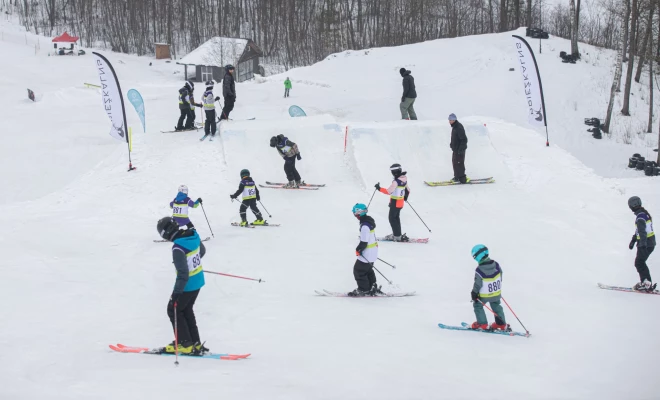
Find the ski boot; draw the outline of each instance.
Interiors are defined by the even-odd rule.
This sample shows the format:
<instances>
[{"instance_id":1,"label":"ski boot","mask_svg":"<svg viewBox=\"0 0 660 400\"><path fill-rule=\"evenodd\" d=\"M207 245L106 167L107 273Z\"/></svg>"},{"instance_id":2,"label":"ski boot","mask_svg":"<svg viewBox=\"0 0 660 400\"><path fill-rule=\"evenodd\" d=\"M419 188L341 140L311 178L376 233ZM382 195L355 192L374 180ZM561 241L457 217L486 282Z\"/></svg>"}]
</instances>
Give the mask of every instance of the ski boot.
<instances>
[{"instance_id":1,"label":"ski boot","mask_svg":"<svg viewBox=\"0 0 660 400\"><path fill-rule=\"evenodd\" d=\"M300 180L296 180L295 183L296 183L296 187L305 186L306 186L306 183L304 181Z\"/></svg>"},{"instance_id":2,"label":"ski boot","mask_svg":"<svg viewBox=\"0 0 660 400\"><path fill-rule=\"evenodd\" d=\"M268 225L266 221L262 219L258 219L256 220L251 224L254 225Z\"/></svg>"},{"instance_id":3,"label":"ski boot","mask_svg":"<svg viewBox=\"0 0 660 400\"><path fill-rule=\"evenodd\" d=\"M471 326L471 329L476 330L488 330L488 328L489 328L487 323L485 324L479 324L478 322L474 322Z\"/></svg>"},{"instance_id":4,"label":"ski boot","mask_svg":"<svg viewBox=\"0 0 660 400\"><path fill-rule=\"evenodd\" d=\"M401 235L403 236L394 236L393 239L394 242L409 242L410 239L408 238L406 234Z\"/></svg>"},{"instance_id":5,"label":"ski boot","mask_svg":"<svg viewBox=\"0 0 660 400\"><path fill-rule=\"evenodd\" d=\"M190 343L180 343L178 346L178 352L181 354L192 354L194 350L194 346ZM177 349L173 340L171 343L166 346L163 350L165 353L169 353L173 354L176 353Z\"/></svg>"},{"instance_id":6,"label":"ski boot","mask_svg":"<svg viewBox=\"0 0 660 400\"><path fill-rule=\"evenodd\" d=\"M490 329L494 331L511 331L511 329L509 325L507 324L499 324L496 322L495 322L490 325Z\"/></svg>"},{"instance_id":7,"label":"ski boot","mask_svg":"<svg viewBox=\"0 0 660 400\"><path fill-rule=\"evenodd\" d=\"M347 295L351 297L360 297L369 296L371 292L370 290L364 291L358 288L348 293Z\"/></svg>"},{"instance_id":8,"label":"ski boot","mask_svg":"<svg viewBox=\"0 0 660 400\"><path fill-rule=\"evenodd\" d=\"M247 227L248 223L247 225L247 221L242 221L240 224L241 227Z\"/></svg>"},{"instance_id":9,"label":"ski boot","mask_svg":"<svg viewBox=\"0 0 660 400\"><path fill-rule=\"evenodd\" d=\"M197 342L193 345L195 354L202 355L210 352L210 349L206 348L204 345L205 342L200 344L201 343Z\"/></svg>"},{"instance_id":10,"label":"ski boot","mask_svg":"<svg viewBox=\"0 0 660 400\"><path fill-rule=\"evenodd\" d=\"M295 181L289 181L284 187L284 188L289 189L293 189L298 187Z\"/></svg>"},{"instance_id":11,"label":"ski boot","mask_svg":"<svg viewBox=\"0 0 660 400\"><path fill-rule=\"evenodd\" d=\"M394 237L395 238L393 234L389 234L385 236L382 240L387 241L394 241Z\"/></svg>"},{"instance_id":12,"label":"ski boot","mask_svg":"<svg viewBox=\"0 0 660 400\"><path fill-rule=\"evenodd\" d=\"M381 287L383 286L378 286L377 283L374 283L369 293L372 296L384 295L385 294L381 291Z\"/></svg>"},{"instance_id":13,"label":"ski boot","mask_svg":"<svg viewBox=\"0 0 660 400\"><path fill-rule=\"evenodd\" d=\"M648 291L652 290L652 286L651 282L645 279L643 282L640 282L634 285L633 290L640 291Z\"/></svg>"},{"instance_id":14,"label":"ski boot","mask_svg":"<svg viewBox=\"0 0 660 400\"><path fill-rule=\"evenodd\" d=\"M449 180L449 182L456 183L460 183L460 182L459 178L455 177L453 177L453 178Z\"/></svg>"}]
</instances>

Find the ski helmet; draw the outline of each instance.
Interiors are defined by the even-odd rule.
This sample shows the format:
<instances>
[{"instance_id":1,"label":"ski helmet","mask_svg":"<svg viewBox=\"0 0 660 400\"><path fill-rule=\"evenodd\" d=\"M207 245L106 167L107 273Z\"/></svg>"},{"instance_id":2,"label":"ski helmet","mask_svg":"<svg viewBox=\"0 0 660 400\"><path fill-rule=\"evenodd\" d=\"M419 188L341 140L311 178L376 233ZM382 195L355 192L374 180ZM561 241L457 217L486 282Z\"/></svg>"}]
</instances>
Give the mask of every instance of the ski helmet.
<instances>
[{"instance_id":1,"label":"ski helmet","mask_svg":"<svg viewBox=\"0 0 660 400\"><path fill-rule=\"evenodd\" d=\"M473 247L471 251L472 257L479 263L480 263L489 257L489 252L488 248L484 245L482 244L478 244Z\"/></svg>"},{"instance_id":2,"label":"ski helmet","mask_svg":"<svg viewBox=\"0 0 660 400\"><path fill-rule=\"evenodd\" d=\"M628 199L628 205L630 209L634 211L634 210L638 209L642 206L642 202L640 198L637 196L633 196Z\"/></svg>"},{"instance_id":3,"label":"ski helmet","mask_svg":"<svg viewBox=\"0 0 660 400\"><path fill-rule=\"evenodd\" d=\"M250 171L247 169L242 169L240 172L241 178L245 177L249 177L250 175Z\"/></svg>"},{"instance_id":4,"label":"ski helmet","mask_svg":"<svg viewBox=\"0 0 660 400\"><path fill-rule=\"evenodd\" d=\"M362 216L367 214L368 208L367 210L367 206L362 203L358 203L353 206L352 211L355 216L358 217Z\"/></svg>"},{"instance_id":5,"label":"ski helmet","mask_svg":"<svg viewBox=\"0 0 660 400\"><path fill-rule=\"evenodd\" d=\"M227 71L232 70L234 70L234 66L231 64L229 64L225 66L225 68Z\"/></svg>"},{"instance_id":6,"label":"ski helmet","mask_svg":"<svg viewBox=\"0 0 660 400\"><path fill-rule=\"evenodd\" d=\"M396 163L390 166L390 170L393 176L398 177L402 175L402 167L400 164Z\"/></svg>"},{"instance_id":7,"label":"ski helmet","mask_svg":"<svg viewBox=\"0 0 660 400\"><path fill-rule=\"evenodd\" d=\"M185 86L187 87L191 90L194 90L194 84L192 80L187 80Z\"/></svg>"},{"instance_id":8,"label":"ski helmet","mask_svg":"<svg viewBox=\"0 0 660 400\"><path fill-rule=\"evenodd\" d=\"M278 140L276 136L272 136L274 137L271 137L270 142L270 147L276 147Z\"/></svg>"},{"instance_id":9,"label":"ski helmet","mask_svg":"<svg viewBox=\"0 0 660 400\"><path fill-rule=\"evenodd\" d=\"M171 240L174 235L178 230L179 226L173 218L168 216L160 219L157 223L157 230L159 234L163 239L167 240Z\"/></svg>"},{"instance_id":10,"label":"ski helmet","mask_svg":"<svg viewBox=\"0 0 660 400\"><path fill-rule=\"evenodd\" d=\"M188 193L188 187L185 185L180 185L178 189L178 192L183 193L187 195Z\"/></svg>"}]
</instances>

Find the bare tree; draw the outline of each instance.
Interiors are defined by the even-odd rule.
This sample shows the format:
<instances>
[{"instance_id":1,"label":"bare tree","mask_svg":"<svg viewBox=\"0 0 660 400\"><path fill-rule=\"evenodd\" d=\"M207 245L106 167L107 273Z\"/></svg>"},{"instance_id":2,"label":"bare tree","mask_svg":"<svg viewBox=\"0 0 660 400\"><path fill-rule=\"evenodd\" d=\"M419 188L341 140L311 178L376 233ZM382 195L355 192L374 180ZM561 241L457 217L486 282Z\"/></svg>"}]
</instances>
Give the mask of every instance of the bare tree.
<instances>
[{"instance_id":1,"label":"bare tree","mask_svg":"<svg viewBox=\"0 0 660 400\"><path fill-rule=\"evenodd\" d=\"M629 104L634 64L634 59L636 51L636 45L637 35L635 34L637 30L638 10L637 4L639 0L632 0L632 12L631 27L629 35L629 39L630 47L629 45L630 56L627 67L626 74L626 82L625 86L623 107L621 113L626 116L630 116Z\"/></svg>"},{"instance_id":2,"label":"bare tree","mask_svg":"<svg viewBox=\"0 0 660 400\"><path fill-rule=\"evenodd\" d=\"M500 17L499 32L503 32L508 30L508 26L507 7L507 0L500 0Z\"/></svg>"},{"instance_id":3,"label":"bare tree","mask_svg":"<svg viewBox=\"0 0 660 400\"><path fill-rule=\"evenodd\" d=\"M622 63L625 44L625 26L626 22L622 18L621 22L620 41L620 46L617 53L614 77L610 93L610 97L603 127L603 132L610 133L611 120L617 89L620 85L622 70Z\"/></svg>"}]
</instances>

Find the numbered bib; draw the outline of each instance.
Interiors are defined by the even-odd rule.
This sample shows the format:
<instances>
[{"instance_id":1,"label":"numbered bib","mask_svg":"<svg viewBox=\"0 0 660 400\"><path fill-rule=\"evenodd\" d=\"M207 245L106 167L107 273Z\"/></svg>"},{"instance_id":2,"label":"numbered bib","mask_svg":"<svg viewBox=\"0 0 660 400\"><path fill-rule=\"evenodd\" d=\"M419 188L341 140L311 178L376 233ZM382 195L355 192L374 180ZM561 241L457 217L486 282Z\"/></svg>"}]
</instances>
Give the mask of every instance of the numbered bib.
<instances>
[{"instance_id":1,"label":"numbered bib","mask_svg":"<svg viewBox=\"0 0 660 400\"><path fill-rule=\"evenodd\" d=\"M492 278L483 278L483 284L480 291L480 298L489 298L496 297L501 295L502 281L502 277L501 273Z\"/></svg>"}]
</instances>

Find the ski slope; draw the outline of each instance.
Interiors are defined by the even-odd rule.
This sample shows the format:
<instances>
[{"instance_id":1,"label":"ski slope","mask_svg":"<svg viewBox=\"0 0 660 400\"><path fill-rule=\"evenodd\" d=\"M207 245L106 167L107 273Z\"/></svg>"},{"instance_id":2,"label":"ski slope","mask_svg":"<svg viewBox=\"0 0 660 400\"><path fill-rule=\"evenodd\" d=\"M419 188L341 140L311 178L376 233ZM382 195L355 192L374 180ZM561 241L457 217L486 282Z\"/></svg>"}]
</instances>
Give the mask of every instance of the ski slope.
<instances>
[{"instance_id":1,"label":"ski slope","mask_svg":"<svg viewBox=\"0 0 660 400\"><path fill-rule=\"evenodd\" d=\"M496 65L507 63L508 35L489 35L372 51L384 66L409 56L420 96L435 97L437 107L418 101L422 122L398 121L396 103L399 79L392 67L393 104L378 71L368 70L342 54L308 68L289 71L295 85L290 99L281 99L281 77L237 85L238 101L230 122L222 125L219 139L199 143L200 132L162 134L179 118L174 95L182 82L173 65L106 52L118 73L123 89L138 88L146 102L147 132L142 134L138 119L128 103L126 111L134 131L133 172L127 173L126 146L114 141L97 92L81 85L98 81L90 57L48 57L20 44L0 42L0 52L11 55L14 65L0 64L0 76L13 71L0 103L4 123L2 153L4 229L0 232L2 263L0 326L0 399L178 399L184 397L242 399L471 399L478 395L523 399L654 399L660 389L653 360L660 350L657 297L598 290L596 283L631 285L638 279L627 244L633 231L632 216L625 203L630 195L640 195L652 215L660 209L658 178L635 176L613 159L634 147L604 141L594 144L592 158L607 158L608 167L596 168L573 150L570 131L555 130L567 145L545 147L542 135L525 127L512 105L519 101L517 75L511 86L484 63L463 64L455 57L430 58L418 45L441 53L446 46L488 48ZM112 353L106 346L111 343L156 347L173 340L165 310L175 277L168 244L156 243L155 221L170 213L168 205L181 183L189 185L191 198L201 197L215 237L207 245L204 269L262 279L262 283L208 275L195 308L201 335L213 352L252 353L250 359L237 362L183 358L175 369L172 358ZM353 299L317 297L313 290L350 291L356 286L351 272L359 228L349 209L357 202L369 203L375 182L390 182L389 164L401 162L410 178L410 202L433 232L429 233L408 205L402 212L403 231L412 237L431 237L427 245L380 243L380 257L397 266L376 265L394 284L390 286L378 275L384 290L416 291L418 296L395 299ZM529 339L440 330L436 325L475 321L469 296L476 266L469 253L475 243L485 243L504 270L504 296L533 335ZM237 204L228 197L238 187L240 169L249 168L256 183L284 180L283 161L267 144L270 137L282 133L300 145L302 159L297 165L304 180L328 185L317 191L261 190L262 200L279 228L238 229L228 224L239 220ZM496 184L429 188L422 181L451 178L448 113L453 111L465 125L469 139L466 164L469 177L495 176ZM462 92L453 83L465 76L499 85L502 97ZM387 197L376 192L370 208L379 235L389 234ZM201 209L190 212L202 237L212 236ZM290 119L285 112L291 102L303 106L311 117ZM22 100L28 79L41 97L37 104ZM413 68L431 64L444 79L425 78ZM649 259L652 276L660 274L656 253ZM328 81L328 86L295 83L305 78ZM505 309L509 324L522 331L512 314ZM552 99L547 115L566 101Z\"/></svg>"}]
</instances>

